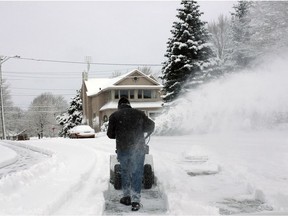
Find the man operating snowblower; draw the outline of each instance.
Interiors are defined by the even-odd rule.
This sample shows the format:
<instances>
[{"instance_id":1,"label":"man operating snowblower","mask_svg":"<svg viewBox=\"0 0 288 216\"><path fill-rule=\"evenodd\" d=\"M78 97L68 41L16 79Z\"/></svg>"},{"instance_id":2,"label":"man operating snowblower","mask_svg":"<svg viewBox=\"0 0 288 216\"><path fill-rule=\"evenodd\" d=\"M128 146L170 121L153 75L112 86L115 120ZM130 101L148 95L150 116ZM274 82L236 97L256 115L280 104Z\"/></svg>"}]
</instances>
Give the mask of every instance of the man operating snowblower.
<instances>
[{"instance_id":1,"label":"man operating snowblower","mask_svg":"<svg viewBox=\"0 0 288 216\"><path fill-rule=\"evenodd\" d=\"M145 113L139 110L132 108L128 99L122 96L118 103L118 110L109 117L109 122L107 136L112 139L116 139L116 145L117 157L121 166L121 177L123 196L120 200L120 203L126 205L132 205L132 211L138 211L140 208L141 191L142 183L144 159L145 159L145 133L150 134L154 131L155 123L145 115Z\"/></svg>"}]
</instances>

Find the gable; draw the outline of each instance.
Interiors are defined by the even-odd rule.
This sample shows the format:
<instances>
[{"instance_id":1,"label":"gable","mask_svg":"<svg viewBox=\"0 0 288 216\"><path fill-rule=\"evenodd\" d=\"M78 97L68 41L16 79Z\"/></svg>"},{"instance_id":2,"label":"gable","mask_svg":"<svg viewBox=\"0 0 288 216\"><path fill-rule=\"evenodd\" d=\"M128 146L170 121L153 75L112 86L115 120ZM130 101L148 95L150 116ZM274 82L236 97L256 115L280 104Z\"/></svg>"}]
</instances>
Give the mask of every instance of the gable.
<instances>
[{"instance_id":1,"label":"gable","mask_svg":"<svg viewBox=\"0 0 288 216\"><path fill-rule=\"evenodd\" d=\"M86 81L84 81L84 85L86 88L86 92L87 96L90 96L98 94L108 89L112 89L116 87L117 88L127 86L145 86L145 88L153 87L160 88L162 87L162 85L154 79L138 70L134 70L130 72L121 76L112 78L95 78L89 79Z\"/></svg>"},{"instance_id":2,"label":"gable","mask_svg":"<svg viewBox=\"0 0 288 216\"><path fill-rule=\"evenodd\" d=\"M134 70L134 71L123 78L114 84L115 85L159 85L159 83L153 79L152 79L148 76L137 70Z\"/></svg>"}]
</instances>

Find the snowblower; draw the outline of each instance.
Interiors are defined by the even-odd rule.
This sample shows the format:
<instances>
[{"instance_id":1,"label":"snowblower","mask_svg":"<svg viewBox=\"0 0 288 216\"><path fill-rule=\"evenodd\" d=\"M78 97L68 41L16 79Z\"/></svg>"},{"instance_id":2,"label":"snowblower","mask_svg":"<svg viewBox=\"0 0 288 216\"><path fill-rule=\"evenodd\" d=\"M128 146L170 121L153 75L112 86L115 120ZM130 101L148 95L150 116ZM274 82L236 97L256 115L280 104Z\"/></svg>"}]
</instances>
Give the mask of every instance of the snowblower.
<instances>
[{"instance_id":1,"label":"snowblower","mask_svg":"<svg viewBox=\"0 0 288 216\"><path fill-rule=\"evenodd\" d=\"M148 144L150 140L150 134L147 134L145 138L146 143L145 144L145 155L144 166L143 168L144 170L142 182L142 185L144 189L151 189L155 181L154 178L154 170L153 159L152 155L149 154L149 146ZM110 183L114 185L115 190L119 190L122 188L121 179L121 166L117 158L116 154L112 155L110 155Z\"/></svg>"}]
</instances>

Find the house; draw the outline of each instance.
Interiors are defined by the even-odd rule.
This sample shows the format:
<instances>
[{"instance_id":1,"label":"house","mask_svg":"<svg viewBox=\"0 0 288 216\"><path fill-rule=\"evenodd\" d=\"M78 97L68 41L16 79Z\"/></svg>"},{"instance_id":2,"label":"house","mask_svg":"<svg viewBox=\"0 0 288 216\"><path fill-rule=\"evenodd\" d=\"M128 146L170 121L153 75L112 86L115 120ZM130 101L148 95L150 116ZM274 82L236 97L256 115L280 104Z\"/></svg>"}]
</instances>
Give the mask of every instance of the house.
<instances>
[{"instance_id":1,"label":"house","mask_svg":"<svg viewBox=\"0 0 288 216\"><path fill-rule=\"evenodd\" d=\"M134 70L118 77L110 78L94 78L88 79L87 73L83 73L83 81L81 93L83 105L83 115L86 123L92 127L97 131L99 131L103 123L108 121L110 115L117 110L118 100L122 97L127 97L130 101L132 107L144 111L146 115L153 119L161 112L162 106L161 90L163 86L152 76L147 75L138 70Z\"/></svg>"}]
</instances>

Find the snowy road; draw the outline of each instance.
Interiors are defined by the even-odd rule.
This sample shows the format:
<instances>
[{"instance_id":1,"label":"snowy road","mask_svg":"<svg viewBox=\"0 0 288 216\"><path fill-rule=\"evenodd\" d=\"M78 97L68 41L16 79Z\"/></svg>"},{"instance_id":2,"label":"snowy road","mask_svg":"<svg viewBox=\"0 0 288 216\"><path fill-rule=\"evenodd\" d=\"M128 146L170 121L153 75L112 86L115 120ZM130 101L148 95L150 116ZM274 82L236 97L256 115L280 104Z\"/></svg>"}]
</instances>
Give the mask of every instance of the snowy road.
<instances>
[{"instance_id":1,"label":"snowy road","mask_svg":"<svg viewBox=\"0 0 288 216\"><path fill-rule=\"evenodd\" d=\"M13 152L14 150L17 155L17 159L14 161L5 166L0 169L0 178L11 173L23 170L28 169L32 166L40 162L45 159L49 158L52 155L27 148L25 147L27 146L19 145L18 142L16 146L13 142L10 142L6 141L4 145L3 143L2 146L4 146L12 150Z\"/></svg>"},{"instance_id":2,"label":"snowy road","mask_svg":"<svg viewBox=\"0 0 288 216\"><path fill-rule=\"evenodd\" d=\"M288 139L286 133L263 133L259 134L239 134L229 137L225 137L218 135L171 137L151 137L150 151L154 158L155 173L157 180L157 185L151 190L144 190L142 202L143 207L138 213L144 215L150 214L165 215L207 215L256 213L261 214L286 214L288 210L287 202L288 198L287 193L288 168L286 160L288 149ZM24 141L22 144L43 153L52 155L40 158L36 157L37 162L24 170L19 169L15 172L0 179L0 215L14 214L45 215L122 215L133 214L128 207L119 205L118 200L121 195L120 191L112 190L109 181L109 155L114 153L115 144L101 133L97 138L80 140L63 138ZM267 155L271 157L267 161Z\"/></svg>"}]
</instances>

